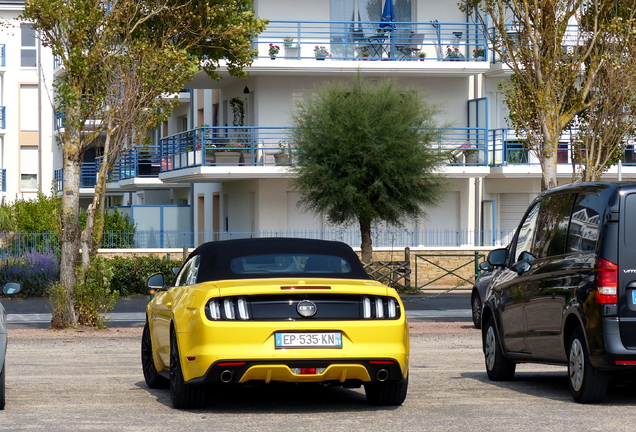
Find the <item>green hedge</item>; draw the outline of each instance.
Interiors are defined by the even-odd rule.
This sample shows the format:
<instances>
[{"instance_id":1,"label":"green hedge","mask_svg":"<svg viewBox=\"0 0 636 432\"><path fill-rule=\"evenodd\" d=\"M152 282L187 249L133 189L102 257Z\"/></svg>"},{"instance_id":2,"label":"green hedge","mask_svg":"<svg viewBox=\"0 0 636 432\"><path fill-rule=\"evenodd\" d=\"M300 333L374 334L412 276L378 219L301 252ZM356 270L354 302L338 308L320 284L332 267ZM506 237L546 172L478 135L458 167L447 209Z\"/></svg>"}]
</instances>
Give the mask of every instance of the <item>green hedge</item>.
<instances>
[{"instance_id":1,"label":"green hedge","mask_svg":"<svg viewBox=\"0 0 636 432\"><path fill-rule=\"evenodd\" d=\"M118 290L121 296L128 296L132 294L148 294L148 290L145 284L147 277L154 273L159 272L164 273L166 285L171 287L174 277L173 268L181 266L181 261L153 256L141 256L133 255L132 257L126 258L118 256L107 259L111 264L114 271L110 287L112 291Z\"/></svg>"}]
</instances>

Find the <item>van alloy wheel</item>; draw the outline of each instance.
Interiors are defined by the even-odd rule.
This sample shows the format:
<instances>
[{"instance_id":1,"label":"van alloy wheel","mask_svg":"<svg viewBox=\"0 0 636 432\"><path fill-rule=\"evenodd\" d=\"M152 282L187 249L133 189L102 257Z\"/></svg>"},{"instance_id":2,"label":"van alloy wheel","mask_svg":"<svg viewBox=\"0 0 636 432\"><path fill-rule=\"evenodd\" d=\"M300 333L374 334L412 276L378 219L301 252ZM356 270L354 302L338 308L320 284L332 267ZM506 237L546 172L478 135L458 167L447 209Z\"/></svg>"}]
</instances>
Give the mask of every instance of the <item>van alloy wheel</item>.
<instances>
[{"instance_id":1,"label":"van alloy wheel","mask_svg":"<svg viewBox=\"0 0 636 432\"><path fill-rule=\"evenodd\" d=\"M575 401L581 403L598 403L604 400L606 395L610 376L609 372L597 370L590 362L585 336L581 327L577 327L573 332L568 345L568 382L571 393Z\"/></svg>"}]
</instances>

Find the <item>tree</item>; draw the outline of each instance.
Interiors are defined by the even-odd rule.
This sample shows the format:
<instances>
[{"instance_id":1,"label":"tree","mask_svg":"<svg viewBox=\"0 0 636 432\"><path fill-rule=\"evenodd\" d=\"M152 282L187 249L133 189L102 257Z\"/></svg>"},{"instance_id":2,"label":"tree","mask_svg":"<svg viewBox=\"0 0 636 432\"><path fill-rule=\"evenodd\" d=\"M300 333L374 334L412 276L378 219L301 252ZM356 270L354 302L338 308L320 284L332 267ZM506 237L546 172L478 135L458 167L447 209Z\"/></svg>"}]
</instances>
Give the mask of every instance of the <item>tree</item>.
<instances>
[{"instance_id":1,"label":"tree","mask_svg":"<svg viewBox=\"0 0 636 432\"><path fill-rule=\"evenodd\" d=\"M367 83L358 73L349 84L338 82L329 83L317 90L316 95L298 105L298 111L292 116L294 128L290 132L297 147L298 162L293 169L296 175L295 184L301 192L301 205L327 217L331 224L358 222L361 234L362 262L370 262L372 257L371 229L373 224L382 221L399 226L406 218L424 215L423 206L436 206L443 196L445 181L436 171L441 156L428 145L440 131L435 129L434 116L438 111L437 107L427 104L416 90L398 88L394 80L390 79Z\"/></svg>"},{"instance_id":2,"label":"tree","mask_svg":"<svg viewBox=\"0 0 636 432\"><path fill-rule=\"evenodd\" d=\"M251 0L194 0L186 2L171 0L117 0L105 2L100 0L28 0L22 18L32 23L44 45L50 48L63 68L64 76L54 82L55 110L64 114L64 130L58 138L63 154L62 252L60 282L65 297L53 311L52 325L56 327L72 326L77 323L73 293L76 284L81 233L79 222L79 179L84 152L101 136L106 135L103 151L104 159L94 201L89 210L98 217L103 210L103 195L107 169L116 163L122 150L148 127L158 120L167 107L154 103L162 93L176 93L201 66L211 77L218 78L217 68L222 60L232 75L244 76L243 68L251 63L254 54L250 42L256 34L264 29L265 21L255 18ZM84 245L90 244L93 233L85 232Z\"/></svg>"},{"instance_id":3,"label":"tree","mask_svg":"<svg viewBox=\"0 0 636 432\"><path fill-rule=\"evenodd\" d=\"M540 160L542 171L542 191L557 185L557 153L560 137L576 116L590 106L590 93L597 84L599 69L604 65L600 58L594 56L600 25L599 16L609 5L609 0L541 0L534 2L524 2L517 0L465 0L462 7L485 25L493 27L495 31L489 33L492 47L513 72L509 82L503 84L503 91L509 110L509 119L516 130L525 134L528 147ZM580 24L583 13L586 17L586 31L578 31L569 24Z\"/></svg>"},{"instance_id":4,"label":"tree","mask_svg":"<svg viewBox=\"0 0 636 432\"><path fill-rule=\"evenodd\" d=\"M578 131L574 136L573 146L575 156L575 181L597 181L609 167L616 164L623 157L625 136L634 136L636 116L636 1L614 2L614 7L608 8L600 17L602 28L597 39L592 57L600 59L603 65L599 70L597 80L598 84L590 91L588 107L575 118L574 125ZM585 15L581 27L587 31Z\"/></svg>"}]
</instances>

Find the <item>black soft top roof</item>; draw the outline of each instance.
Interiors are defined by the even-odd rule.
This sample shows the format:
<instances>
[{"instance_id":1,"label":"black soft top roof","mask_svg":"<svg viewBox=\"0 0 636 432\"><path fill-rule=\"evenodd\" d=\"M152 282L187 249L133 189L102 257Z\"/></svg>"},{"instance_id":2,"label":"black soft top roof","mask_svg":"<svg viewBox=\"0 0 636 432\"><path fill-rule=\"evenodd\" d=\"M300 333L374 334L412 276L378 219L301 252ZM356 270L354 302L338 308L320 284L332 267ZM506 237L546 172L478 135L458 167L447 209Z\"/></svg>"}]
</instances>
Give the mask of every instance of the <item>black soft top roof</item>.
<instances>
[{"instance_id":1,"label":"black soft top roof","mask_svg":"<svg viewBox=\"0 0 636 432\"><path fill-rule=\"evenodd\" d=\"M345 259L351 266L351 273L319 273L302 275L306 277L360 279L370 279L357 256L350 246L341 242L309 239L289 238L251 238L210 242L200 245L189 256L201 255L197 278L197 282L231 279L243 279L251 277L245 274L237 274L231 271L231 262L234 258L258 255L285 254L304 254L333 256ZM255 278L277 278L286 277L285 273L251 275ZM291 274L288 276L298 278L299 274Z\"/></svg>"}]
</instances>

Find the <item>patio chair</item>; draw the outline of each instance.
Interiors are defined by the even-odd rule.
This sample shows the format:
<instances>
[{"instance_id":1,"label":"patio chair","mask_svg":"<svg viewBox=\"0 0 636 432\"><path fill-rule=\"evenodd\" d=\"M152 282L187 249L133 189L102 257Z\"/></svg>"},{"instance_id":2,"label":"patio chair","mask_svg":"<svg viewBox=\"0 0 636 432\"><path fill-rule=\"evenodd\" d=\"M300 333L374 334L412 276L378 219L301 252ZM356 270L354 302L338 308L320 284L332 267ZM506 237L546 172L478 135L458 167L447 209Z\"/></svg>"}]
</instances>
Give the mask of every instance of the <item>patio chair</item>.
<instances>
[{"instance_id":1,"label":"patio chair","mask_svg":"<svg viewBox=\"0 0 636 432\"><path fill-rule=\"evenodd\" d=\"M400 38L395 40L395 49L398 54L403 58L413 58L417 57L415 54L420 52L420 48L424 41L424 34L413 33L408 36L407 34L408 38Z\"/></svg>"}]
</instances>

